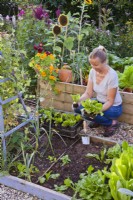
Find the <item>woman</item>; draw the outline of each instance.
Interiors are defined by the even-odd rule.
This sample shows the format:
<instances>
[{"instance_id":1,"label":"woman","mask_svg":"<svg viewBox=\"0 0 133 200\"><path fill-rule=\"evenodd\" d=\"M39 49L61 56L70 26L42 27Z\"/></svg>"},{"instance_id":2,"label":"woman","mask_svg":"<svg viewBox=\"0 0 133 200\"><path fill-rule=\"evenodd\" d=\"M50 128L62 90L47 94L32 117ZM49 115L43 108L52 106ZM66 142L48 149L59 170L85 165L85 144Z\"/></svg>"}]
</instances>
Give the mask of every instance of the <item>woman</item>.
<instances>
[{"instance_id":1,"label":"woman","mask_svg":"<svg viewBox=\"0 0 133 200\"><path fill-rule=\"evenodd\" d=\"M114 69L113 69L108 65L107 60L107 55L106 50L103 46L99 46L99 47L94 49L90 54L89 57L89 61L92 67L90 71L87 87L85 92L81 97L79 103L82 101L86 100L88 98L92 98L95 91L96 95L96 99L103 104L102 111L104 114L103 116L99 115L96 116L90 124L90 128L95 128L101 125L103 125L105 129L105 131L103 135L106 137L113 135L118 126L118 122L117 119L122 113L122 99L119 92L118 87L118 78L117 74ZM75 112L80 113L81 113L81 109L83 108L80 104L77 109L74 109Z\"/></svg>"}]
</instances>

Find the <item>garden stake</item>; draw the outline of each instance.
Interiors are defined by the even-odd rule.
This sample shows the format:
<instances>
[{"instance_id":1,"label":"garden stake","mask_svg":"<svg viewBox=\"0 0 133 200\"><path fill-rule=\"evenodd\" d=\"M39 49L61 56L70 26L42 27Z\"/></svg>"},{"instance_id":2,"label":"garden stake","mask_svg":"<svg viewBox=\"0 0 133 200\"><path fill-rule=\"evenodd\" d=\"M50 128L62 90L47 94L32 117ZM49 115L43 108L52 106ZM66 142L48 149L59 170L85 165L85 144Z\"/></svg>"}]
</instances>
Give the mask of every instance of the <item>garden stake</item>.
<instances>
[{"instance_id":1,"label":"garden stake","mask_svg":"<svg viewBox=\"0 0 133 200\"><path fill-rule=\"evenodd\" d=\"M87 123L84 119L83 124L83 128L85 135L87 132Z\"/></svg>"}]
</instances>

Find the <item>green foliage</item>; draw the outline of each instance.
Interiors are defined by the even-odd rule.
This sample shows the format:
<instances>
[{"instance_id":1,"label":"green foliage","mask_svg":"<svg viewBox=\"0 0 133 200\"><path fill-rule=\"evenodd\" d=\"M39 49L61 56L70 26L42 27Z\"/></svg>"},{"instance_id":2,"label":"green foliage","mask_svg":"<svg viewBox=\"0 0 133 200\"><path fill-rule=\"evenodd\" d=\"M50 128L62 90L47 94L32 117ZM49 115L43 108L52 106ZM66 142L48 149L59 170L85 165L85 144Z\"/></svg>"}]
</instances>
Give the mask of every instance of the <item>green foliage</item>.
<instances>
[{"instance_id":1,"label":"green foliage","mask_svg":"<svg viewBox=\"0 0 133 200\"><path fill-rule=\"evenodd\" d=\"M84 200L88 199L89 200L103 200L101 199L107 200L111 200L112 198L110 193L108 184L106 182L105 175L99 170L93 173L92 174L93 168L92 166L89 166L86 173L82 174L80 174L80 179L77 183L73 183L73 181L69 178L65 179L64 181L64 185L61 186L55 189L61 190L62 188L62 191L68 189L66 188L71 188L75 192L72 198L73 199L77 199L77 196Z\"/></svg>"},{"instance_id":2,"label":"green foliage","mask_svg":"<svg viewBox=\"0 0 133 200\"><path fill-rule=\"evenodd\" d=\"M104 162L106 153L107 151L105 147L102 151L101 149L99 156L98 154L93 154L89 153L85 156L87 157L90 158L88 157L95 158L101 162Z\"/></svg>"},{"instance_id":3,"label":"green foliage","mask_svg":"<svg viewBox=\"0 0 133 200\"><path fill-rule=\"evenodd\" d=\"M119 72L123 72L126 66L128 66L133 65L133 57L129 57L121 58L113 54L109 53L108 55L109 65L116 70L119 70Z\"/></svg>"},{"instance_id":4,"label":"green foliage","mask_svg":"<svg viewBox=\"0 0 133 200\"><path fill-rule=\"evenodd\" d=\"M1 74L0 75L0 79L10 78L11 80L8 81L0 84L0 95L2 99L3 100L10 97L14 96L18 93L16 92L21 92L25 93L27 90L27 88L30 84L30 79L28 76L27 72L24 70L23 61L22 57L27 55L25 51L18 48L18 44L15 38L14 31L14 29L10 35L6 34L2 36L0 36L0 50L2 53L2 57L0 60L0 70ZM5 124L5 131L9 129L11 127L17 124L17 121L13 118L15 118L14 114L20 107L20 105L17 100L15 100L5 105L3 105Z\"/></svg>"},{"instance_id":5,"label":"green foliage","mask_svg":"<svg viewBox=\"0 0 133 200\"><path fill-rule=\"evenodd\" d=\"M102 105L103 107L102 103L100 103L96 100L87 99L87 100L81 102L81 104L84 108L84 109L88 114L92 114L97 115L98 114L103 115L102 110Z\"/></svg>"},{"instance_id":6,"label":"green foliage","mask_svg":"<svg viewBox=\"0 0 133 200\"><path fill-rule=\"evenodd\" d=\"M48 156L48 160L51 162L56 162L57 160L57 158L53 156Z\"/></svg>"},{"instance_id":7,"label":"green foliage","mask_svg":"<svg viewBox=\"0 0 133 200\"><path fill-rule=\"evenodd\" d=\"M62 166L63 166L69 163L70 161L71 163L71 161L68 155L64 155L66 156L62 156L60 159L62 162Z\"/></svg>"},{"instance_id":8,"label":"green foliage","mask_svg":"<svg viewBox=\"0 0 133 200\"><path fill-rule=\"evenodd\" d=\"M114 199L115 200L130 200L131 198L125 194L118 191L121 188L125 188L131 190L133 190L133 172L132 174L133 168L133 146L129 146L127 142L123 142L122 145L122 153L121 153L119 158L117 158L113 159L111 169L110 167L110 172L105 172L106 175L109 179L109 185L111 192L112 196Z\"/></svg>"},{"instance_id":9,"label":"green foliage","mask_svg":"<svg viewBox=\"0 0 133 200\"><path fill-rule=\"evenodd\" d=\"M57 173L55 174L51 172L53 171L48 171L50 172L45 173L45 176L40 176L38 179L40 183L41 184L42 184L49 180L50 179L54 179L54 180L58 178L58 177L61 175Z\"/></svg>"},{"instance_id":10,"label":"green foliage","mask_svg":"<svg viewBox=\"0 0 133 200\"><path fill-rule=\"evenodd\" d=\"M18 167L18 169L20 172L19 176L22 177L20 176L24 176L28 179L27 180L31 182L31 173L38 172L38 169L32 164L33 158L36 152L34 150L31 154L26 152L25 153L24 145L25 144L21 143L21 147L22 151L23 159L24 164L20 163L19 164L17 167Z\"/></svg>"},{"instance_id":11,"label":"green foliage","mask_svg":"<svg viewBox=\"0 0 133 200\"><path fill-rule=\"evenodd\" d=\"M69 127L73 126L82 119L81 115L77 114L79 115L75 115L72 113L65 113L56 111L50 112L52 111L45 109L43 109L39 112L41 112L42 115L43 113L41 121L43 122L43 120L47 120L45 121L48 122L52 121L55 125L56 126L60 124L60 125L65 127Z\"/></svg>"},{"instance_id":12,"label":"green foliage","mask_svg":"<svg viewBox=\"0 0 133 200\"><path fill-rule=\"evenodd\" d=\"M109 148L107 152L107 156L109 159L118 158L119 158L122 151L122 149L120 145L118 144L114 145L114 146Z\"/></svg>"},{"instance_id":13,"label":"green foliage","mask_svg":"<svg viewBox=\"0 0 133 200\"><path fill-rule=\"evenodd\" d=\"M26 177L28 181L32 181L31 180L30 174L33 173L31 174L36 173L39 171L32 163L27 169L27 166L26 165L19 162L17 166L17 168L19 172L18 178L19 177Z\"/></svg>"},{"instance_id":14,"label":"green foliage","mask_svg":"<svg viewBox=\"0 0 133 200\"><path fill-rule=\"evenodd\" d=\"M71 95L73 102L78 103L80 98L80 94L75 94L77 95Z\"/></svg>"},{"instance_id":15,"label":"green foliage","mask_svg":"<svg viewBox=\"0 0 133 200\"><path fill-rule=\"evenodd\" d=\"M133 89L133 65L131 66L127 66L124 71L119 80L120 83L119 84L121 88L129 88Z\"/></svg>"},{"instance_id":16,"label":"green foliage","mask_svg":"<svg viewBox=\"0 0 133 200\"><path fill-rule=\"evenodd\" d=\"M16 132L14 133L7 138L7 149L8 155L7 153L8 157L8 161L9 160L11 161L13 158L15 156L19 153L21 152L21 142L24 142L24 133L20 132Z\"/></svg>"}]
</instances>

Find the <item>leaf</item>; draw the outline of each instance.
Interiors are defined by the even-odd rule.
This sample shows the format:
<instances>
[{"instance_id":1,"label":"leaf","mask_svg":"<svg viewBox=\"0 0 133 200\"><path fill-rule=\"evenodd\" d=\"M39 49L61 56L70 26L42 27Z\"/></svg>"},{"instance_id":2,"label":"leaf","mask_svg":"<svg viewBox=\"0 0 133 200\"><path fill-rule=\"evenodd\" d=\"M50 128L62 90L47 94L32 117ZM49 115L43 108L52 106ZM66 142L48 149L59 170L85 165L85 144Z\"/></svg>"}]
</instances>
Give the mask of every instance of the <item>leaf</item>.
<instances>
[{"instance_id":1,"label":"leaf","mask_svg":"<svg viewBox=\"0 0 133 200\"><path fill-rule=\"evenodd\" d=\"M68 187L70 187L72 184L73 183L71 179L68 178L64 180L64 184Z\"/></svg>"},{"instance_id":2,"label":"leaf","mask_svg":"<svg viewBox=\"0 0 133 200\"><path fill-rule=\"evenodd\" d=\"M77 36L79 41L82 41L84 34L81 34Z\"/></svg>"},{"instance_id":3,"label":"leaf","mask_svg":"<svg viewBox=\"0 0 133 200\"><path fill-rule=\"evenodd\" d=\"M74 37L73 39L73 37L69 37L65 39L67 40L64 41L64 45L68 50L72 50L73 46Z\"/></svg>"},{"instance_id":4,"label":"leaf","mask_svg":"<svg viewBox=\"0 0 133 200\"><path fill-rule=\"evenodd\" d=\"M61 175L59 173L55 174L51 174L50 178L52 179L56 179Z\"/></svg>"},{"instance_id":5,"label":"leaf","mask_svg":"<svg viewBox=\"0 0 133 200\"><path fill-rule=\"evenodd\" d=\"M46 178L42 177L39 177L38 179L41 185L42 184L46 181Z\"/></svg>"},{"instance_id":6,"label":"leaf","mask_svg":"<svg viewBox=\"0 0 133 200\"><path fill-rule=\"evenodd\" d=\"M87 157L96 158L98 160L100 160L100 158L98 154L93 154L89 153L85 156Z\"/></svg>"},{"instance_id":7,"label":"leaf","mask_svg":"<svg viewBox=\"0 0 133 200\"><path fill-rule=\"evenodd\" d=\"M53 50L59 52L60 53L61 51L61 47L57 46L56 45L54 49L53 47Z\"/></svg>"},{"instance_id":8,"label":"leaf","mask_svg":"<svg viewBox=\"0 0 133 200\"><path fill-rule=\"evenodd\" d=\"M61 186L54 185L56 191L62 192L68 189L69 188L65 185L61 185Z\"/></svg>"}]
</instances>

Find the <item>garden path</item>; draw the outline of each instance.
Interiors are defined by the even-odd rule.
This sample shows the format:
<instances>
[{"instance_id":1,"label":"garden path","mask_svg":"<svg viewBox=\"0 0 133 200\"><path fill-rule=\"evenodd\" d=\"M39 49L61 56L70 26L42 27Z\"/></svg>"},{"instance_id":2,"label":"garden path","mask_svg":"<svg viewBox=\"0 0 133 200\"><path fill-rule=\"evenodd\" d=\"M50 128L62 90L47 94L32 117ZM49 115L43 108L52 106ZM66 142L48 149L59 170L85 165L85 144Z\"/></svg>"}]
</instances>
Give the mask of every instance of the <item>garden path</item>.
<instances>
[{"instance_id":1,"label":"garden path","mask_svg":"<svg viewBox=\"0 0 133 200\"><path fill-rule=\"evenodd\" d=\"M0 185L0 200L10 200L8 199L13 200L42 200L38 198L27 193L24 193L20 191L18 191L14 189L7 187L3 185Z\"/></svg>"}]
</instances>

